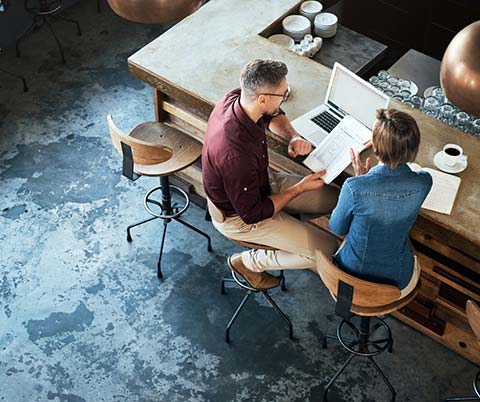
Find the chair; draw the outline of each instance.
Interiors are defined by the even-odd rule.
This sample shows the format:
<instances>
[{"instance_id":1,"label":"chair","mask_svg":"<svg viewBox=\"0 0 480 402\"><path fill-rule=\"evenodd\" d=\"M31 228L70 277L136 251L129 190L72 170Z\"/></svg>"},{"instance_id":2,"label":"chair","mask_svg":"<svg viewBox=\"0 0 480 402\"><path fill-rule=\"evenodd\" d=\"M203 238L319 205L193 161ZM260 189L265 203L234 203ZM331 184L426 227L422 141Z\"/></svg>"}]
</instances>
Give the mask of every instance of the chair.
<instances>
[{"instance_id":1,"label":"chair","mask_svg":"<svg viewBox=\"0 0 480 402\"><path fill-rule=\"evenodd\" d=\"M3 73L14 77L22 81L23 86L23 90L24 92L28 92L28 87L26 81L26 79L22 76L16 74L2 68L0 68L0 72L4 72ZM0 50L1 52L1 48Z\"/></svg>"},{"instance_id":2,"label":"chair","mask_svg":"<svg viewBox=\"0 0 480 402\"><path fill-rule=\"evenodd\" d=\"M466 312L468 321L477 340L477 342L480 342L480 307L473 300L468 300L466 304ZM451 397L444 400L444 402L459 401L480 401L480 369L476 374L473 380L473 388L476 396L466 397Z\"/></svg>"},{"instance_id":3,"label":"chair","mask_svg":"<svg viewBox=\"0 0 480 402\"><path fill-rule=\"evenodd\" d=\"M77 35L81 37L81 31L79 23L75 20L57 15L63 6L63 0L34 0L32 5L30 0L24 0L24 9L33 16L33 20L31 24L16 41L16 56L20 58L20 42L30 33L38 29L43 25L46 24L56 43L60 53L63 65L66 62L62 45L51 25L49 19L52 18L65 21L76 25L77 29Z\"/></svg>"},{"instance_id":4,"label":"chair","mask_svg":"<svg viewBox=\"0 0 480 402\"><path fill-rule=\"evenodd\" d=\"M283 312L270 295L267 290L262 290L251 287L251 286L238 276L238 275L232 268L231 273L231 277L223 277L221 284L221 294L226 294L225 287L225 282L234 283L247 291L245 295L227 324L225 335L225 342L230 344L230 330L235 321L252 293L262 293L275 310L287 324L289 329L289 338L293 340L293 327L291 322L287 315ZM207 203L208 207L207 212L218 222L223 222L226 218L222 211L214 205L211 201L207 199ZM275 248L254 243L227 238L230 240L246 248L252 249L275 250ZM284 292L286 290L284 273L282 269L279 276L281 288Z\"/></svg>"},{"instance_id":5,"label":"chair","mask_svg":"<svg viewBox=\"0 0 480 402\"><path fill-rule=\"evenodd\" d=\"M373 357L386 351L393 352L393 340L390 328L383 318L378 317L398 310L412 301L419 291L421 283L418 270L405 292L393 286L371 282L357 278L343 271L332 263L321 251L317 250L317 270L323 282L336 301L336 314L343 318L337 328L337 337L327 336L323 338L323 348L327 347L326 338L338 339L339 343L351 354L345 362L325 387L323 400L327 402L327 395L329 390L339 376L350 363L355 356L366 357L373 365L391 392L391 402L395 401L396 391L375 361ZM348 329L353 333L354 338L347 338L346 333ZM376 321L374 325L370 326L372 317Z\"/></svg>"},{"instance_id":6,"label":"chair","mask_svg":"<svg viewBox=\"0 0 480 402\"><path fill-rule=\"evenodd\" d=\"M180 188L169 184L169 175L179 171L193 164L201 155L201 144L186 134L174 128L162 123L146 122L135 127L129 135L124 134L113 122L111 115L107 115L107 119L112 143L123 158L123 175L133 181L141 176L160 177L160 185L149 190L144 199L144 207L152 217L133 224L127 227L127 241L132 242L131 232L132 228L157 219L162 219L164 224L159 256L157 266L157 278L163 279L161 267L161 262L168 223L174 220L205 237L208 245L207 250L212 252L211 239L207 234L181 219L181 215L188 209L190 202L188 194ZM171 191L176 192L183 200L183 206L172 202ZM153 197L160 190L162 199L158 200Z\"/></svg>"}]
</instances>

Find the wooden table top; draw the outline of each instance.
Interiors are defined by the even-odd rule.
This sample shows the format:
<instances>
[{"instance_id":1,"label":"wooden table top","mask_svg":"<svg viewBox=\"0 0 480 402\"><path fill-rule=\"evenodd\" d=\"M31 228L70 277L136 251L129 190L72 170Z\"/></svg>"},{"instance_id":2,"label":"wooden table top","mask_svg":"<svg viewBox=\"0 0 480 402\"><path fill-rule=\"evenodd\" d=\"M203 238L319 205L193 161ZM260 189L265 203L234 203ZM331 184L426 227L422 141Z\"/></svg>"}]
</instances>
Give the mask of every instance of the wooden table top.
<instances>
[{"instance_id":1,"label":"wooden table top","mask_svg":"<svg viewBox=\"0 0 480 402\"><path fill-rule=\"evenodd\" d=\"M332 70L322 64L297 55L269 41L258 34L284 16L296 10L301 2L297 0L213 0L128 58L129 69L132 73L162 91L165 85L172 86L213 107L229 89L239 86L239 75L242 68L247 62L255 58L274 58L284 61L289 69L288 79L292 89L292 95L283 108L292 120L323 102ZM480 140L462 132L407 106L392 101L392 105L413 115L417 121L422 134L420 151L416 162L425 167L433 167L433 156L447 143L456 143L462 146L469 157L469 167L458 175L463 180L452 212L449 216L422 209L421 215L436 224L480 246L480 184ZM346 171L350 175L352 170L350 166Z\"/></svg>"}]
</instances>

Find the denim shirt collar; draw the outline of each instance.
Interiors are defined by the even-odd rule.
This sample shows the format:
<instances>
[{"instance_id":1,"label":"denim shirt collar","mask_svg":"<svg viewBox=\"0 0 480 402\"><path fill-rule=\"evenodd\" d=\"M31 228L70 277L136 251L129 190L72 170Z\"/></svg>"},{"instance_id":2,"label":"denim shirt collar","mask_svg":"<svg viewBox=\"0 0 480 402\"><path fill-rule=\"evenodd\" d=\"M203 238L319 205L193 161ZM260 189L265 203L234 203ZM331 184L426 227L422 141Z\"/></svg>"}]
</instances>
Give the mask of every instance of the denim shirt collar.
<instances>
[{"instance_id":1,"label":"denim shirt collar","mask_svg":"<svg viewBox=\"0 0 480 402\"><path fill-rule=\"evenodd\" d=\"M411 170L407 164L402 164L393 169L386 165L378 165L371 168L367 174L379 175L388 176L399 176L411 173Z\"/></svg>"}]
</instances>

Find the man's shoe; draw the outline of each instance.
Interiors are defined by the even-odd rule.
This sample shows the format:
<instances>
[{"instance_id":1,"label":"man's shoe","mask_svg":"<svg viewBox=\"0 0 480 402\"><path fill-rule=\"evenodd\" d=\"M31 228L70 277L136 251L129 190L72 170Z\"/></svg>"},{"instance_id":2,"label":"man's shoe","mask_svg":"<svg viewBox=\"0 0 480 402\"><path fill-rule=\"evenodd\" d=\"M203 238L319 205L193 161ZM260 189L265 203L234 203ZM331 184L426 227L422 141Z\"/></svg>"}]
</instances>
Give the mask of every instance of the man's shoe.
<instances>
[{"instance_id":1,"label":"man's shoe","mask_svg":"<svg viewBox=\"0 0 480 402\"><path fill-rule=\"evenodd\" d=\"M260 290L265 290L270 289L276 287L280 284L280 279L277 277L264 272L257 273L250 270L244 265L242 261L241 254L237 253L238 254L234 254L228 258L228 264L230 268L243 277L248 284L253 288Z\"/></svg>"}]
</instances>

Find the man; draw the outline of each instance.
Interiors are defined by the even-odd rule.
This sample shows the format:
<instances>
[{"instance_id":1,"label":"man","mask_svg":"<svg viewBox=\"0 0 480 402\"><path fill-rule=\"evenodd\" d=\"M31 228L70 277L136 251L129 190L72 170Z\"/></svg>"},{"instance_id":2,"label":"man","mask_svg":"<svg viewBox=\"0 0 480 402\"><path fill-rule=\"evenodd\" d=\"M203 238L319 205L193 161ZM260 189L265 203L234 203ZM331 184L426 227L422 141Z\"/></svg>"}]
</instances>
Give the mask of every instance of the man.
<instances>
[{"instance_id":1,"label":"man","mask_svg":"<svg viewBox=\"0 0 480 402\"><path fill-rule=\"evenodd\" d=\"M334 187L325 185L321 178L325 171L303 177L272 172L269 179L267 144L265 130L267 129L289 141L288 151L290 156L305 155L312 151L311 144L302 138L294 129L280 107L289 98L289 88L286 77L288 71L286 65L280 61L256 59L250 62L242 69L240 80L241 88L230 91L216 106L209 119L202 155L203 184L209 201L213 225L226 237L269 246L278 250L251 250L232 255L228 260L229 266L239 274L253 287L260 289L268 289L278 285L279 279L264 271L271 269L302 269L315 267L315 249L319 248L329 257L337 250L337 243L334 237L292 217L283 210L293 213L331 213L336 203L339 191Z\"/></svg>"}]
</instances>

